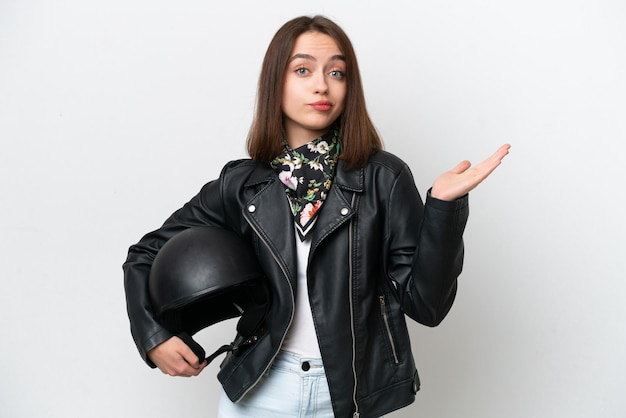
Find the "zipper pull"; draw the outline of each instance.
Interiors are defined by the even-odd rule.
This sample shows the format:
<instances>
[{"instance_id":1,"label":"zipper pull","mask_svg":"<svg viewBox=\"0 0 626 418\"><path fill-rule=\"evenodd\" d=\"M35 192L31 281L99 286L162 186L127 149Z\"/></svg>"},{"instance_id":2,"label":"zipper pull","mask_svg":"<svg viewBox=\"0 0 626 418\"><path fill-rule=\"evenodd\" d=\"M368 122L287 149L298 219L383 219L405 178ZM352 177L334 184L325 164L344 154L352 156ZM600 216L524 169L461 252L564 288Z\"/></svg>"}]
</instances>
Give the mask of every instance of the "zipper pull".
<instances>
[{"instance_id":1,"label":"zipper pull","mask_svg":"<svg viewBox=\"0 0 626 418\"><path fill-rule=\"evenodd\" d=\"M353 415L353 418L358 418L360 417L360 413L359 412L355 412Z\"/></svg>"}]
</instances>

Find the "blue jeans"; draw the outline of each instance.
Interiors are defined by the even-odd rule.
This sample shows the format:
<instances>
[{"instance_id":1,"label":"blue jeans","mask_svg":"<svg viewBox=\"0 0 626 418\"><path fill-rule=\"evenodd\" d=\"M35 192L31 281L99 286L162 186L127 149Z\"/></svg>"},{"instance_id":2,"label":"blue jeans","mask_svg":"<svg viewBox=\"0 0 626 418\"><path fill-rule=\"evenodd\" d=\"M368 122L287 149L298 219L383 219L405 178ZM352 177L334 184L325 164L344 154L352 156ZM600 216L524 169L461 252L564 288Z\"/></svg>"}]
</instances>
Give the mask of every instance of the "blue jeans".
<instances>
[{"instance_id":1,"label":"blue jeans","mask_svg":"<svg viewBox=\"0 0 626 418\"><path fill-rule=\"evenodd\" d=\"M302 358L294 354L283 351L279 353L270 369L269 373L240 401L236 403L231 402L223 391L219 402L218 413L218 418L334 418L328 385L321 359L314 359Z\"/></svg>"}]
</instances>

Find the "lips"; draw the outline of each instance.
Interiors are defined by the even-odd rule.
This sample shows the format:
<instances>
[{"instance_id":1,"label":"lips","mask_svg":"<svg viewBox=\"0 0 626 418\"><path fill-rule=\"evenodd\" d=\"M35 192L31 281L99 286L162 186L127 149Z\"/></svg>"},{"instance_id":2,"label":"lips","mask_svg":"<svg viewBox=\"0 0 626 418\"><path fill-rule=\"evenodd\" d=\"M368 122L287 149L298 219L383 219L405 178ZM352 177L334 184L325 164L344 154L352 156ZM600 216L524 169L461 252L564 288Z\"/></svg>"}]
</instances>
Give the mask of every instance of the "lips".
<instances>
[{"instance_id":1,"label":"lips","mask_svg":"<svg viewBox=\"0 0 626 418\"><path fill-rule=\"evenodd\" d=\"M326 111L330 110L332 106L330 102L328 101L316 101L318 102L311 103L310 106L314 109L318 111Z\"/></svg>"}]
</instances>

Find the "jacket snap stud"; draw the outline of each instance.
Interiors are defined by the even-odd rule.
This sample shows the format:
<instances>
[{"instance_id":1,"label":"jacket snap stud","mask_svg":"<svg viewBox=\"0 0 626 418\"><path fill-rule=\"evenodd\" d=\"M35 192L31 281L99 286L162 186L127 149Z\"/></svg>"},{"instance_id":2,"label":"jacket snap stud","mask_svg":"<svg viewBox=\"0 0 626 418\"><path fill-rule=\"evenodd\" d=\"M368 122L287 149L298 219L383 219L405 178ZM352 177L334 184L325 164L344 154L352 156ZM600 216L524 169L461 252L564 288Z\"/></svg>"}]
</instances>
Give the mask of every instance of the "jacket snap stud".
<instances>
[{"instance_id":1,"label":"jacket snap stud","mask_svg":"<svg viewBox=\"0 0 626 418\"><path fill-rule=\"evenodd\" d=\"M340 214L344 216L348 214L349 213L349 209L344 207L344 208L341 209Z\"/></svg>"},{"instance_id":2,"label":"jacket snap stud","mask_svg":"<svg viewBox=\"0 0 626 418\"><path fill-rule=\"evenodd\" d=\"M248 207L248 211L251 213L255 212L256 208L256 206L254 205L249 205Z\"/></svg>"}]
</instances>

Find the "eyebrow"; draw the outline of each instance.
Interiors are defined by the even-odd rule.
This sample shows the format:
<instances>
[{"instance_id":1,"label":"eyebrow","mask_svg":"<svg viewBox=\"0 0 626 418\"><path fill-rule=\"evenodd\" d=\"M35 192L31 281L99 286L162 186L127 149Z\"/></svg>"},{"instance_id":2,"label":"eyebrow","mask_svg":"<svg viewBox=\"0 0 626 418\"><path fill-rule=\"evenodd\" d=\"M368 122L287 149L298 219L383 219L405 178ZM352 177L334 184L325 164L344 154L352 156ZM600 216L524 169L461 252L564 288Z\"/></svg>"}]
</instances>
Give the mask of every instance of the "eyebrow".
<instances>
[{"instance_id":1,"label":"eyebrow","mask_svg":"<svg viewBox=\"0 0 626 418\"><path fill-rule=\"evenodd\" d=\"M317 59L313 56L309 54L299 53L298 53L289 58L289 62L300 58L308 60L317 61ZM339 54L331 56L330 61L338 60L345 61L346 61L345 55Z\"/></svg>"}]
</instances>

